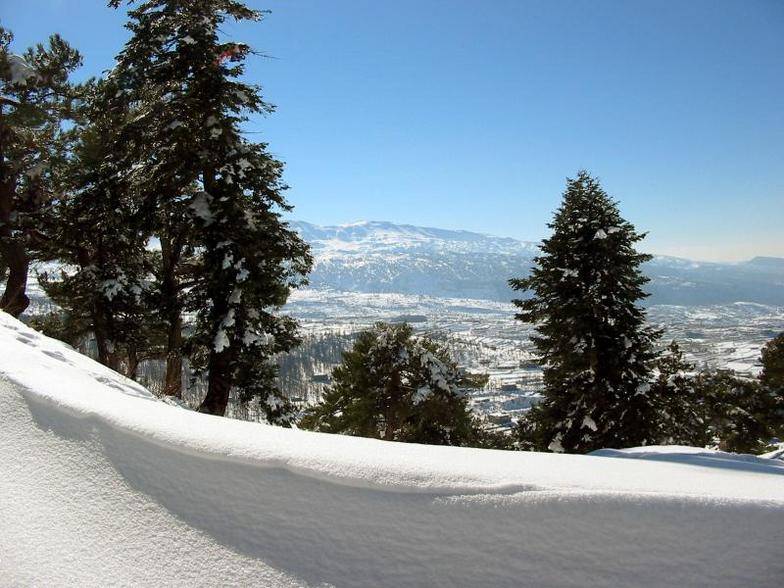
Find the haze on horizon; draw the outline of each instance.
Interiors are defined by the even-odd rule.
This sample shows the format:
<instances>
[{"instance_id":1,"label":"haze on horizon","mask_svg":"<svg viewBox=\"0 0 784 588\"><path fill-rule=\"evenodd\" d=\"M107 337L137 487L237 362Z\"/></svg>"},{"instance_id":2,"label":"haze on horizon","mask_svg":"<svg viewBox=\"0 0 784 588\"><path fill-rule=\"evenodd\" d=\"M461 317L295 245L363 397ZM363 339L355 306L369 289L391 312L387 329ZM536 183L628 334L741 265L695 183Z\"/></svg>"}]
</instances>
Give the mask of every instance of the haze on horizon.
<instances>
[{"instance_id":1,"label":"haze on horizon","mask_svg":"<svg viewBox=\"0 0 784 588\"><path fill-rule=\"evenodd\" d=\"M784 2L712 0L646 2L611 0L605 2L493 0L480 5L462 0L404 0L392 4L346 0L327 3L316 0L260 0L249 4L273 11L260 25L225 25L226 36L247 42L265 56L250 60L248 78L263 85L265 98L278 107L270 117L252 120L247 129L269 142L271 151L287 164L288 199L296 207L291 217L322 225L346 224L361 218L471 231L536 242L548 234L547 224L560 200L566 177L587 168L620 203L623 215L648 235L641 248L649 252L701 260L739 261L762 255L784 257L784 58ZM108 70L127 36L124 12L104 8L104 2L3 1L2 24L15 32L17 52L56 31L84 53L83 78Z\"/></svg>"}]
</instances>

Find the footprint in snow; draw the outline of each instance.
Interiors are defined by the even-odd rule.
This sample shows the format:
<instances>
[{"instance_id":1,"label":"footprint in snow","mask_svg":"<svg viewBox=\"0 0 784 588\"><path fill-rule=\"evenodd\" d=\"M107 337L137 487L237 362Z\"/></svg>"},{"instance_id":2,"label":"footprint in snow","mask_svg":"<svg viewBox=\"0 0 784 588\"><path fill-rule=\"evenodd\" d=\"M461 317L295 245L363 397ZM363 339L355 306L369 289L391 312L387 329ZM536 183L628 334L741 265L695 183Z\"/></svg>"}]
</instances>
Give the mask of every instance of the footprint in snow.
<instances>
[{"instance_id":1,"label":"footprint in snow","mask_svg":"<svg viewBox=\"0 0 784 588\"><path fill-rule=\"evenodd\" d=\"M57 351L47 350L43 350L43 353L50 357L51 357L60 361L68 363L68 361L66 357L61 353Z\"/></svg>"},{"instance_id":2,"label":"footprint in snow","mask_svg":"<svg viewBox=\"0 0 784 588\"><path fill-rule=\"evenodd\" d=\"M17 341L19 341L25 344L31 344L35 341L35 337L24 333L18 333L16 337Z\"/></svg>"}]
</instances>

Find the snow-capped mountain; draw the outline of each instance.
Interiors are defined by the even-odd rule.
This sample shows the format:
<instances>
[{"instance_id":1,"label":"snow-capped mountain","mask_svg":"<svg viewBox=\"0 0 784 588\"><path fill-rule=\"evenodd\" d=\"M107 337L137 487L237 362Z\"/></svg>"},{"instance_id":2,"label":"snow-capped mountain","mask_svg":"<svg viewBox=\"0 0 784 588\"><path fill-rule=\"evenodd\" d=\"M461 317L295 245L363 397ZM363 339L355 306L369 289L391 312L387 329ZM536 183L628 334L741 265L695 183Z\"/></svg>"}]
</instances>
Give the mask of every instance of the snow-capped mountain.
<instances>
[{"instance_id":1,"label":"snow-capped mountain","mask_svg":"<svg viewBox=\"0 0 784 588\"><path fill-rule=\"evenodd\" d=\"M468 232L394 224L389 222L365 221L339 226L321 226L300 221L291 223L311 245L316 261L310 280L311 286L363 292L388 292L507 301L514 296L507 284L508 278L526 275L538 250L537 243ZM759 258L743 263L706 263L671 257L657 256L644 267L652 281L648 286L651 304L718 304L741 301L784 306L784 258Z\"/></svg>"},{"instance_id":2,"label":"snow-capped mountain","mask_svg":"<svg viewBox=\"0 0 784 588\"><path fill-rule=\"evenodd\" d=\"M469 232L364 221L347 225L323 227L303 222L292 223L312 247L316 263L309 280L312 286L364 292L394 292L449 297L463 297L498 300L510 299L506 279L527 272L538 249L536 244L508 238L495 237Z\"/></svg>"}]
</instances>

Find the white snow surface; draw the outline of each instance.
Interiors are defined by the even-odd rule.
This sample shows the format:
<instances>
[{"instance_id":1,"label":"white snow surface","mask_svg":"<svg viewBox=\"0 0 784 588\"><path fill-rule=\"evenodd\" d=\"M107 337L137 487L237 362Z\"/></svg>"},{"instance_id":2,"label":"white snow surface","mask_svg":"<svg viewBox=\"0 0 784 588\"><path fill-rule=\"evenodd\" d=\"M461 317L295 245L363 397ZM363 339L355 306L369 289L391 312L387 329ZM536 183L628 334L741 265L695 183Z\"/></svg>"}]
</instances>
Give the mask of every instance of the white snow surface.
<instances>
[{"instance_id":1,"label":"white snow surface","mask_svg":"<svg viewBox=\"0 0 784 588\"><path fill-rule=\"evenodd\" d=\"M155 399L147 390L0 312L0 586L304 586L711 586L780 586L784 571L784 461L675 447L642 448L585 456L509 452L402 444L284 429L203 415Z\"/></svg>"}]
</instances>

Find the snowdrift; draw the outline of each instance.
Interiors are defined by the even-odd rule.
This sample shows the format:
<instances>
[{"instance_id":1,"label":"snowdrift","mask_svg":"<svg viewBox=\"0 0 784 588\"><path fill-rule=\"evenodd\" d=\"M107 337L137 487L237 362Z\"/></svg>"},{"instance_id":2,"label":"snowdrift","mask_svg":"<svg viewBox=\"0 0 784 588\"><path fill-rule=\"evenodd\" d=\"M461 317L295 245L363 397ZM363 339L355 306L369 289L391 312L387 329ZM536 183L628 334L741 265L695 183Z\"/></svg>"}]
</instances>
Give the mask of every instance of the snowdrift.
<instances>
[{"instance_id":1,"label":"snowdrift","mask_svg":"<svg viewBox=\"0 0 784 588\"><path fill-rule=\"evenodd\" d=\"M144 389L0 312L0 585L123 586L303 586L652 586L779 587L784 577L784 461L670 447L574 456L405 445L275 428L203 415L160 402Z\"/></svg>"}]
</instances>

